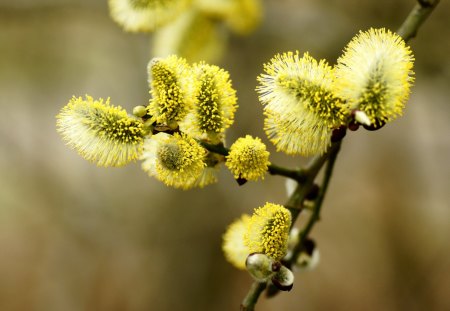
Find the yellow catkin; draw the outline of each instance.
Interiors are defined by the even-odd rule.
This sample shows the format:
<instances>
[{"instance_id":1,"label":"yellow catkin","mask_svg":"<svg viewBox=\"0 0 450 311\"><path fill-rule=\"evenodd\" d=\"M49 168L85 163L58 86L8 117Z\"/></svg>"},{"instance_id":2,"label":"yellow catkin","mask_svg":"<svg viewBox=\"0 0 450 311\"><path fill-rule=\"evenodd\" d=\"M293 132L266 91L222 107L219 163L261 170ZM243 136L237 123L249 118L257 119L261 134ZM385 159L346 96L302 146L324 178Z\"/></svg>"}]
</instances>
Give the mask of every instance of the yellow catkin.
<instances>
[{"instance_id":1,"label":"yellow catkin","mask_svg":"<svg viewBox=\"0 0 450 311\"><path fill-rule=\"evenodd\" d=\"M110 14L113 20L119 24L125 31L132 32L150 32L174 20L179 14L185 10L190 2L190 0L108 0L110 12Z\"/></svg>"},{"instance_id":2,"label":"yellow catkin","mask_svg":"<svg viewBox=\"0 0 450 311\"><path fill-rule=\"evenodd\" d=\"M333 129L345 124L347 118L350 113L344 100L335 95L332 86L334 79L333 69L323 60L317 61L307 53L300 55L297 51L274 55L270 62L264 65L264 73L258 77L259 85L256 90L259 94L259 99L263 103L266 118L265 123L265 130L271 142L276 146L278 151L282 151L288 154L298 154L306 156L324 153L331 143L331 134Z\"/></svg>"},{"instance_id":3,"label":"yellow catkin","mask_svg":"<svg viewBox=\"0 0 450 311\"><path fill-rule=\"evenodd\" d=\"M161 124L167 124L176 123L182 120L187 114L192 107L195 99L193 92L195 87L195 81L190 67L185 59L173 55L163 59L156 58L151 60L148 65L149 80L151 99L148 108L149 114L155 117L157 122Z\"/></svg>"},{"instance_id":4,"label":"yellow catkin","mask_svg":"<svg viewBox=\"0 0 450 311\"><path fill-rule=\"evenodd\" d=\"M145 135L142 122L127 115L126 111L120 107L111 106L108 98L105 102L103 99L94 100L90 95L85 98L77 97L73 97L57 116L57 130L62 136L69 146L78 151L79 154L87 160L91 161L100 166L122 166L138 158L142 152L143 138Z\"/></svg>"},{"instance_id":5,"label":"yellow catkin","mask_svg":"<svg viewBox=\"0 0 450 311\"><path fill-rule=\"evenodd\" d=\"M343 54L338 60L335 71L335 81L334 85L336 93L347 101L351 109L363 110L373 124L380 125L393 120L402 114L405 103L409 97L411 86L414 80L413 64L414 58L410 49L401 37L384 28L378 29L371 28L367 31L361 32L352 39L346 47Z\"/></svg>"},{"instance_id":6,"label":"yellow catkin","mask_svg":"<svg viewBox=\"0 0 450 311\"><path fill-rule=\"evenodd\" d=\"M171 135L164 133L159 133L147 139L144 144L144 150L141 159L143 160L142 167L149 175L154 177L161 181L165 184L176 188L189 189L199 184L198 180L201 176L206 165L204 161L206 154L206 150L198 144L198 142L189 136L177 134Z\"/></svg>"},{"instance_id":7,"label":"yellow catkin","mask_svg":"<svg viewBox=\"0 0 450 311\"><path fill-rule=\"evenodd\" d=\"M291 214L286 208L280 205L271 203L267 203L262 207L256 208L247 226L246 232L244 235L244 243L249 249L251 253L255 252L262 253L276 260L281 260L286 255L289 235L289 231L291 224Z\"/></svg>"},{"instance_id":8,"label":"yellow catkin","mask_svg":"<svg viewBox=\"0 0 450 311\"><path fill-rule=\"evenodd\" d=\"M198 82L195 91L195 101L194 108L180 125L181 130L187 132L192 136L198 139L208 140L213 143L217 143L221 141L225 130L232 125L234 118L234 114L237 108L237 102L236 93L231 84L229 73L217 66L211 65L202 62L194 65L193 72Z\"/></svg>"},{"instance_id":9,"label":"yellow catkin","mask_svg":"<svg viewBox=\"0 0 450 311\"><path fill-rule=\"evenodd\" d=\"M270 154L266 149L265 144L258 138L254 138L247 134L244 138L239 138L230 148L229 154L226 158L226 165L236 179L241 178L255 181L259 179L264 179L264 176L267 171L270 164L269 159Z\"/></svg>"}]
</instances>

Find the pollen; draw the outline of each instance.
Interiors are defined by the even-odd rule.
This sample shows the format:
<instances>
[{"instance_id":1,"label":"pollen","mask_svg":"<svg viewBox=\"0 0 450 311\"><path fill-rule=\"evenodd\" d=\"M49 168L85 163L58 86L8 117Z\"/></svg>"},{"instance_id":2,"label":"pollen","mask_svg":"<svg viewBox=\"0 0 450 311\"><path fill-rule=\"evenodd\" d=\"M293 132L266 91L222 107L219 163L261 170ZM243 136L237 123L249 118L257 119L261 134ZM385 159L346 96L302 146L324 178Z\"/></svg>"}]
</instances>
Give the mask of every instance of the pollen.
<instances>
[{"instance_id":1,"label":"pollen","mask_svg":"<svg viewBox=\"0 0 450 311\"><path fill-rule=\"evenodd\" d=\"M275 55L269 63L264 65L265 73L258 76L259 85L256 90L259 94L259 98L264 106L265 116L265 130L270 140L276 147L278 151L282 151L288 154L300 154L306 156L324 153L331 143L330 137L333 129L345 124L347 118L350 112L344 100L334 94L332 84L334 79L333 68L324 60L317 61L306 52L301 57L298 52L288 52L281 54Z\"/></svg>"},{"instance_id":2,"label":"pollen","mask_svg":"<svg viewBox=\"0 0 450 311\"><path fill-rule=\"evenodd\" d=\"M193 105L194 98L193 93L195 85L191 70L185 59L173 55L163 59L156 58L150 61L148 65L149 79L151 99L148 107L150 115L154 116L159 124L167 124L176 123L182 120L187 114Z\"/></svg>"},{"instance_id":3,"label":"pollen","mask_svg":"<svg viewBox=\"0 0 450 311\"><path fill-rule=\"evenodd\" d=\"M269 159L270 154L266 149L265 144L258 138L254 138L247 134L244 138L239 138L230 148L225 164L234 176L236 179L241 178L255 181L260 178L264 180L264 176L267 171L270 164Z\"/></svg>"},{"instance_id":4,"label":"pollen","mask_svg":"<svg viewBox=\"0 0 450 311\"><path fill-rule=\"evenodd\" d=\"M288 243L289 231L291 224L291 214L286 208L280 205L271 203L266 203L264 206L256 209L255 210L248 223L246 231L244 235L244 243L249 249L251 253L256 252L265 254L275 260L281 260L286 255Z\"/></svg>"},{"instance_id":5,"label":"pollen","mask_svg":"<svg viewBox=\"0 0 450 311\"><path fill-rule=\"evenodd\" d=\"M144 150L141 159L143 160L142 167L149 175L154 177L161 181L165 184L176 188L189 189L199 184L198 180L201 176L206 165L204 161L206 154L206 150L198 144L196 140L188 136L176 133L173 136L166 133L159 133L147 139L144 144Z\"/></svg>"},{"instance_id":6,"label":"pollen","mask_svg":"<svg viewBox=\"0 0 450 311\"><path fill-rule=\"evenodd\" d=\"M402 114L405 104L409 97L411 86L414 80L413 64L414 58L410 49L401 37L384 28L378 29L371 28L367 31L361 32L351 40L344 50L344 54L338 59L335 71L335 89L337 94L349 103L350 109L364 111L373 125L380 125L393 120Z\"/></svg>"},{"instance_id":7,"label":"pollen","mask_svg":"<svg viewBox=\"0 0 450 311\"><path fill-rule=\"evenodd\" d=\"M85 98L77 97L73 97L57 116L57 131L61 134L64 141L72 148L76 150L84 158L95 163L99 166L109 167L110 166L122 166L138 158L142 152L143 138L145 135L142 122L127 115L126 111L120 107L111 106L108 98L105 102L103 99L94 100L90 95Z\"/></svg>"}]
</instances>

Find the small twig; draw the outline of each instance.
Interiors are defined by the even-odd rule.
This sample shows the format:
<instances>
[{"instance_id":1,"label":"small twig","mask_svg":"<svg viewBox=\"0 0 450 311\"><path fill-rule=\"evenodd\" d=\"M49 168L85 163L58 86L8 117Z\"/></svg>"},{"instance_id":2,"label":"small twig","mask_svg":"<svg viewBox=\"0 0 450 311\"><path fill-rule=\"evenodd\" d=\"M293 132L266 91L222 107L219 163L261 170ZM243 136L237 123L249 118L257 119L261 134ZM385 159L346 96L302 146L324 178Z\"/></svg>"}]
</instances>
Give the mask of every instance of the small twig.
<instances>
[{"instance_id":1,"label":"small twig","mask_svg":"<svg viewBox=\"0 0 450 311\"><path fill-rule=\"evenodd\" d=\"M308 164L304 170L304 173L306 177L303 183L299 183L297 187L288 200L288 201L284 206L289 209L292 215L292 225L294 224L303 207L303 202L310 191L316 177L320 171L322 167L327 160L330 154L333 153L339 143L333 143L328 152L322 155L314 157Z\"/></svg>"},{"instance_id":2,"label":"small twig","mask_svg":"<svg viewBox=\"0 0 450 311\"><path fill-rule=\"evenodd\" d=\"M320 213L324 198L327 191L328 187L332 174L335 162L340 149L340 143L337 143L335 147L330 154L329 157L321 185L319 194L315 201L313 211L307 223L304 228L299 234L299 241L293 250L293 254L291 258L291 264L295 262L304 246L306 240L308 236L316 222L320 219Z\"/></svg>"},{"instance_id":3,"label":"small twig","mask_svg":"<svg viewBox=\"0 0 450 311\"><path fill-rule=\"evenodd\" d=\"M266 283L261 283L254 281L249 291L243 301L240 307L240 311L253 311L257 301L260 295L264 290L266 287Z\"/></svg>"},{"instance_id":4,"label":"small twig","mask_svg":"<svg viewBox=\"0 0 450 311\"><path fill-rule=\"evenodd\" d=\"M414 7L397 31L397 34L401 36L406 42L413 38L417 35L418 30L423 23L438 4L440 0L418 0L418 3Z\"/></svg>"}]
</instances>

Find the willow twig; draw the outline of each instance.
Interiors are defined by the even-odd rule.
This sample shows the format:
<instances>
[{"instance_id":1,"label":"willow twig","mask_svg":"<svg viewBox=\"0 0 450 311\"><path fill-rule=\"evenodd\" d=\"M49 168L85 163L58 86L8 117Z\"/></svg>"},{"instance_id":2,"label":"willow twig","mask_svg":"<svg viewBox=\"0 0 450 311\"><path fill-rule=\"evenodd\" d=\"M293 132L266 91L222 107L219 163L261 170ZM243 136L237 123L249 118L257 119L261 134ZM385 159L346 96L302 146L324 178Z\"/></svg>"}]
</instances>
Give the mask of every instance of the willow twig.
<instances>
[{"instance_id":1,"label":"willow twig","mask_svg":"<svg viewBox=\"0 0 450 311\"><path fill-rule=\"evenodd\" d=\"M434 9L438 4L440 0L418 0L417 4L416 4L400 27L397 31L397 34L401 36L406 42L415 37L420 27Z\"/></svg>"},{"instance_id":2,"label":"willow twig","mask_svg":"<svg viewBox=\"0 0 450 311\"><path fill-rule=\"evenodd\" d=\"M240 308L241 311L253 311L257 301L260 295L264 290L266 287L266 283L262 283L255 281L252 285L249 291L243 301Z\"/></svg>"},{"instance_id":3,"label":"willow twig","mask_svg":"<svg viewBox=\"0 0 450 311\"><path fill-rule=\"evenodd\" d=\"M295 262L304 246L306 240L308 236L316 222L320 219L320 213L321 209L328 187L332 174L334 166L340 147L341 143L339 142L329 155L329 157L318 196L315 201L313 211L307 223L304 228L299 234L299 241L295 247L294 246L293 253L291 259L291 264Z\"/></svg>"}]
</instances>

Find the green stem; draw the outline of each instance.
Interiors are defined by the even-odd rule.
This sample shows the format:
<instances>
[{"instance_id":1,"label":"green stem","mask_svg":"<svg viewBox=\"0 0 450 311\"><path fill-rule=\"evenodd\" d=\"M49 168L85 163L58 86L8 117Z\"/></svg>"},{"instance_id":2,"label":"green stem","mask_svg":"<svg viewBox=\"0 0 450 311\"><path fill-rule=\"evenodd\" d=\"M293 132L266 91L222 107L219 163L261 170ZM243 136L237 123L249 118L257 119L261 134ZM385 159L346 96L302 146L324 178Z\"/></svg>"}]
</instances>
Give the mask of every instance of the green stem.
<instances>
[{"instance_id":1,"label":"green stem","mask_svg":"<svg viewBox=\"0 0 450 311\"><path fill-rule=\"evenodd\" d=\"M294 224L298 216L302 209L303 202L310 191L315 179L319 172L321 168L327 160L330 154L334 152L337 147L341 143L333 143L328 152L322 155L314 157L308 164L303 172L306 177L303 183L299 183L294 191L289 198L287 203L284 206L289 209L292 215L292 224Z\"/></svg>"},{"instance_id":2,"label":"green stem","mask_svg":"<svg viewBox=\"0 0 450 311\"><path fill-rule=\"evenodd\" d=\"M240 310L243 311L253 311L257 301L261 293L263 292L266 287L266 283L262 283L254 281L248 293L244 299L241 305Z\"/></svg>"},{"instance_id":3,"label":"green stem","mask_svg":"<svg viewBox=\"0 0 450 311\"><path fill-rule=\"evenodd\" d=\"M316 222L320 219L320 213L321 209L328 187L332 174L335 162L337 158L340 148L341 143L337 143L335 148L332 151L329 156L328 162L326 167L319 194L315 201L313 211L307 223L304 228L299 234L299 241L293 250L293 256L292 254L291 264L295 262L304 246L305 241L307 238Z\"/></svg>"},{"instance_id":4,"label":"green stem","mask_svg":"<svg viewBox=\"0 0 450 311\"><path fill-rule=\"evenodd\" d=\"M414 7L398 30L397 29L397 34L401 36L406 42L413 38L417 35L418 30L423 23L438 4L440 0L418 0L418 3Z\"/></svg>"}]
</instances>

